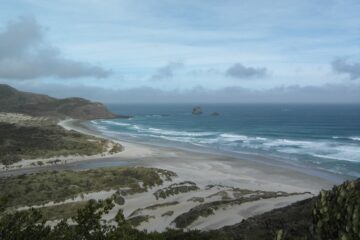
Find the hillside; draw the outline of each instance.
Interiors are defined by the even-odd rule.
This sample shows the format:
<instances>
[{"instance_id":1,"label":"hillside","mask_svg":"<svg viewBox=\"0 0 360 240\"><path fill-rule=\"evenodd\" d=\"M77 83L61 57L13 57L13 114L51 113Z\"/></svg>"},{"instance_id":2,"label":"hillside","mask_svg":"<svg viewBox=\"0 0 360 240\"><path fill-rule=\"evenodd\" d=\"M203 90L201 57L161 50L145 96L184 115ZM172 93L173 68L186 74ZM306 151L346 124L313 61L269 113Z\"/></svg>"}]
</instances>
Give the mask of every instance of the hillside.
<instances>
[{"instance_id":1,"label":"hillside","mask_svg":"<svg viewBox=\"0 0 360 240\"><path fill-rule=\"evenodd\" d=\"M328 191L322 191L319 196L309 199L247 219L238 224L211 231L183 231L183 229L173 230L169 229L161 233L149 233L133 228L134 222L125 219L123 212L119 207L128 201L128 196L138 192L146 192L148 187L163 183L160 176L164 174L170 179L175 176L174 173L157 169L135 168L112 168L114 169L90 170L82 173L80 177L73 172L63 172L41 173L25 176L16 176L0 179L0 187L5 190L0 196L0 239L23 239L24 235L31 233L34 239L135 239L146 239L177 240L181 239L246 240L286 240L304 240L308 239L323 240L351 240L360 239L360 216L360 179L346 182ZM89 192L115 185L122 186L128 186L127 191L112 191L116 193L109 198L98 201L93 200L53 207L45 207L36 210L22 211L9 211L10 208L25 202L34 202L39 203L45 200L47 196L55 195L59 201L90 187ZM45 225L44 218L52 219L60 215L66 218L71 217L75 225L68 225L66 220L60 223L52 229ZM109 214L112 209L117 209L117 215L112 214L114 226L110 226L101 221L103 215ZM89 185L84 177L89 174L96 176L96 185ZM36 195L32 194L22 187L24 185L38 189ZM11 193L15 192L27 199L16 199ZM69 189L62 186L65 181L75 187ZM139 182L145 182L144 188L140 187ZM57 191L56 186L63 189ZM43 184L37 184L44 181L47 185Z\"/></svg>"},{"instance_id":2,"label":"hillside","mask_svg":"<svg viewBox=\"0 0 360 240\"><path fill-rule=\"evenodd\" d=\"M113 118L117 117L116 115L107 110L107 109L103 104L80 98L74 98L58 99L50 97L46 95L37 94L19 91L16 89L4 84L0 84L0 112L24 113L33 116L48 116L56 118L65 118L67 117L84 120Z\"/></svg>"}]
</instances>

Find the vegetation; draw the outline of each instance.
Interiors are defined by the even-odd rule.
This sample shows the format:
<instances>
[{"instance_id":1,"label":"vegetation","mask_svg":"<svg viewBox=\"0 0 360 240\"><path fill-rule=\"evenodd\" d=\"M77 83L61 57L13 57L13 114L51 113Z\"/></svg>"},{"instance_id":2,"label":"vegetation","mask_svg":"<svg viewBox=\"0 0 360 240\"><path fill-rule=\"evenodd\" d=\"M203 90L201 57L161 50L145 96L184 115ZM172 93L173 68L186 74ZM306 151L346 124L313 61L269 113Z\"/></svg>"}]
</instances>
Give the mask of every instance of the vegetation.
<instances>
[{"instance_id":1,"label":"vegetation","mask_svg":"<svg viewBox=\"0 0 360 240\"><path fill-rule=\"evenodd\" d=\"M338 187L334 187L332 191L321 191L318 201L317 201L313 210L314 228L314 234L316 239L330 239L353 240L360 239L360 180L352 182L347 182Z\"/></svg>"},{"instance_id":2,"label":"vegetation","mask_svg":"<svg viewBox=\"0 0 360 240\"><path fill-rule=\"evenodd\" d=\"M304 200L283 208L274 210L245 220L240 223L233 226L225 227L220 231L231 239L245 240L250 239L305 240L354 240L360 239L359 230L358 232L360 219L358 210L360 198L360 179L345 183L339 186L335 186L331 191L324 191L317 197Z\"/></svg>"},{"instance_id":3,"label":"vegetation","mask_svg":"<svg viewBox=\"0 0 360 240\"><path fill-rule=\"evenodd\" d=\"M52 201L58 202L75 197L82 193L87 193L99 191L115 190L121 188L126 188L126 193L146 192L147 188L163 184L163 178L170 178L175 174L169 171L150 168L144 168L140 167L134 168L127 168L120 167L114 168L97 169L77 172L73 171L62 171L40 172L35 174L23 175L0 178L0 202L3 202L2 208L17 207L27 205L32 205L43 204Z\"/></svg>"},{"instance_id":4,"label":"vegetation","mask_svg":"<svg viewBox=\"0 0 360 240\"><path fill-rule=\"evenodd\" d=\"M133 211L129 216L130 217L140 214L143 210L154 210L158 208L171 206L179 204L179 202L175 201L173 202L168 202L156 204L148 206L144 208L139 208Z\"/></svg>"},{"instance_id":5,"label":"vegetation","mask_svg":"<svg viewBox=\"0 0 360 240\"><path fill-rule=\"evenodd\" d=\"M232 226L227 226L219 230L220 231L227 234L230 239L247 240L275 240L280 230L283 235L279 240L285 239L288 240L313 240L310 230L312 225L312 210L316 197L298 202L286 207L270 211L257 216L252 217L242 221L242 222Z\"/></svg>"},{"instance_id":6,"label":"vegetation","mask_svg":"<svg viewBox=\"0 0 360 240\"><path fill-rule=\"evenodd\" d=\"M193 197L189 199L186 201L198 202L202 203L206 200L202 197Z\"/></svg>"},{"instance_id":7,"label":"vegetation","mask_svg":"<svg viewBox=\"0 0 360 240\"><path fill-rule=\"evenodd\" d=\"M174 211L170 211L172 210L168 211L162 214L161 216L163 217L168 216L172 216L174 213Z\"/></svg>"},{"instance_id":8,"label":"vegetation","mask_svg":"<svg viewBox=\"0 0 360 240\"><path fill-rule=\"evenodd\" d=\"M154 216L144 215L139 215L141 216L136 216L131 218L127 220L133 227L137 227L143 223L143 222L147 222L150 220L148 219L154 218Z\"/></svg>"},{"instance_id":9,"label":"vegetation","mask_svg":"<svg viewBox=\"0 0 360 240\"><path fill-rule=\"evenodd\" d=\"M222 197L222 200L205 203L198 205L186 212L178 216L174 220L175 226L178 228L184 228L188 226L195 221L200 217L207 217L215 213L213 212L221 208L233 205L239 205L248 202L256 201L262 199L281 197L294 195L299 193L289 193L269 192L260 192L260 194L256 194L252 195L246 197L242 196L239 198L234 199L230 199L227 194L225 196L222 190L221 192L215 194L215 196L218 195Z\"/></svg>"},{"instance_id":10,"label":"vegetation","mask_svg":"<svg viewBox=\"0 0 360 240\"><path fill-rule=\"evenodd\" d=\"M118 144L114 144L110 150L109 153L112 154L113 154L123 151L123 149L122 145Z\"/></svg>"},{"instance_id":11,"label":"vegetation","mask_svg":"<svg viewBox=\"0 0 360 240\"><path fill-rule=\"evenodd\" d=\"M157 190L154 194L154 195L156 198L157 199L162 198L164 199L171 195L176 195L180 193L183 193L191 191L195 191L199 189L194 182L186 181L185 182L177 183L172 184L165 188Z\"/></svg>"},{"instance_id":12,"label":"vegetation","mask_svg":"<svg viewBox=\"0 0 360 240\"><path fill-rule=\"evenodd\" d=\"M81 209L85 207L87 203L87 201L80 201L82 202L77 202L67 203L59 205L44 207L39 208L36 210L40 212L42 217L41 220L47 220L45 221L51 220L68 219L74 217L79 209Z\"/></svg>"},{"instance_id":13,"label":"vegetation","mask_svg":"<svg viewBox=\"0 0 360 240\"><path fill-rule=\"evenodd\" d=\"M68 117L76 119L83 119L83 120L104 118L116 118L116 115L108 111L104 105L100 103L95 103L85 99L79 98L74 98L58 99L43 95L18 91L8 85L0 84L0 112L10 112L23 113L34 116L45 116L55 118L63 118Z\"/></svg>"},{"instance_id":14,"label":"vegetation","mask_svg":"<svg viewBox=\"0 0 360 240\"><path fill-rule=\"evenodd\" d=\"M360 179L352 182L347 182L342 185L320 194L320 196L298 202L285 208L277 209L245 220L238 224L220 229L206 232L194 231L173 230L169 229L162 233L149 233L134 229L131 222L125 219L121 211L115 216L116 226L108 225L100 219L102 215L109 212L114 205L112 199L97 202L93 200L89 201L84 208L80 208L72 219L74 224L70 225L64 220L52 228L46 226L42 212L38 210L23 211L3 215L0 219L0 239L5 240L21 239L54 240L68 240L72 239L101 240L129 239L136 240L146 239L155 240L198 240L219 240L235 239L242 240L282 240L286 239L293 240L354 240L360 238L358 231L359 227L359 217L358 210L360 195ZM137 218L137 222L146 221L150 218L145 217Z\"/></svg>"},{"instance_id":15,"label":"vegetation","mask_svg":"<svg viewBox=\"0 0 360 240\"><path fill-rule=\"evenodd\" d=\"M153 210L157 209L158 208L171 206L179 204L179 202L178 201L174 201L172 202L168 202L157 204L152 205L144 208L144 209Z\"/></svg>"},{"instance_id":16,"label":"vegetation","mask_svg":"<svg viewBox=\"0 0 360 240\"><path fill-rule=\"evenodd\" d=\"M44 126L30 125L26 126L2 122L0 122L0 163L6 165L10 165L22 159L49 158L58 156L79 155L94 155L108 151L107 150L108 140L102 140L71 131L66 131L60 127L54 124L42 125Z\"/></svg>"},{"instance_id":17,"label":"vegetation","mask_svg":"<svg viewBox=\"0 0 360 240\"><path fill-rule=\"evenodd\" d=\"M117 192L116 190L116 194L115 192L112 197L115 203L119 205L124 205L125 203L125 199L121 196L121 192L118 190Z\"/></svg>"},{"instance_id":18,"label":"vegetation","mask_svg":"<svg viewBox=\"0 0 360 240\"><path fill-rule=\"evenodd\" d=\"M52 228L46 225L42 218L41 212L33 209L29 211L17 212L13 214L8 214L0 219L0 239L5 240L26 239L49 240L71 240L75 239L92 240L115 240L119 239L134 240L180 240L184 239L193 240L226 240L227 238L224 233L192 231L185 232L181 230L168 230L163 233L149 233L134 229L130 222L125 219L121 211L115 216L116 226L110 226L105 224L101 219L102 215L109 212L114 206L111 199L97 202L92 199L83 209L79 209L75 217L72 218L74 225L70 225L64 220Z\"/></svg>"}]
</instances>

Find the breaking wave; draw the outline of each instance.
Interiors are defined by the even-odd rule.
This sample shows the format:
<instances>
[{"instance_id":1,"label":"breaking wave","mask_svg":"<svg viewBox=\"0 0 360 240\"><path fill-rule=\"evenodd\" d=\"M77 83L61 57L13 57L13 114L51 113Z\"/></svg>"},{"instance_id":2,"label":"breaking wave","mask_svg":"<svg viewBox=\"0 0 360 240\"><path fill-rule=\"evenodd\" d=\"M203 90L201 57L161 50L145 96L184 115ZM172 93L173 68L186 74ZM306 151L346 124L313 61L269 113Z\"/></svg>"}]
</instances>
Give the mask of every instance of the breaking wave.
<instances>
[{"instance_id":1,"label":"breaking wave","mask_svg":"<svg viewBox=\"0 0 360 240\"><path fill-rule=\"evenodd\" d=\"M335 136L329 139L311 140L299 140L293 139L258 136L250 136L241 134L226 132L190 131L182 131L171 129L165 129L150 127L140 124L133 124L130 122L125 123L114 120L103 120L99 121L92 121L93 124L102 131L107 130L122 132L139 137L148 138L152 138L174 142L178 142L219 149L234 151L259 150L274 153L280 153L301 156L310 156L323 159L336 160L355 162L360 162L360 147L358 143L360 141L360 137L355 136L349 137L339 137ZM345 143L341 140L345 138L354 142L353 144Z\"/></svg>"}]
</instances>

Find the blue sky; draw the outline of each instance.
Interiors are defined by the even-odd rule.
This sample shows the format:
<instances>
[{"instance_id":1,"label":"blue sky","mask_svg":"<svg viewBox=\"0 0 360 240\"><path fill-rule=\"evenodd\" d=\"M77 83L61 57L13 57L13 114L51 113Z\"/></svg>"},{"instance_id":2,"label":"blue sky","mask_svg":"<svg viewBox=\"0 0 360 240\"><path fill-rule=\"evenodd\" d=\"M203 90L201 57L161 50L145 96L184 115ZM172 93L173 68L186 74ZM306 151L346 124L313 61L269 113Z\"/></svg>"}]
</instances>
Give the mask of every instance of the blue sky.
<instances>
[{"instance_id":1,"label":"blue sky","mask_svg":"<svg viewBox=\"0 0 360 240\"><path fill-rule=\"evenodd\" d=\"M286 101L295 102L297 96L307 96L298 101L309 101L307 91L314 89L313 101L335 102L341 97L346 102L360 102L360 0L305 0L301 1L285 0L272 1L262 0L243 1L237 0L214 1L210 0L187 1L159 0L59 0L55 1L41 0L3 0L0 9L0 51L2 41L8 41L5 49L11 48L12 38L29 37L23 52L0 57L0 81L14 85L21 89L47 93L60 97L77 93L81 96L107 101L121 101L116 95L135 91L136 100L128 96L129 101L150 101L140 97L146 89L158 96L163 95L157 101L165 101L169 97L176 95L179 102L183 98L187 100L204 101L226 95L226 91L237 89L251 101L256 101L261 96L289 91L286 97L274 97L274 101ZM95 88L108 92L111 99L92 92ZM235 93L228 101L243 101ZM317 100L315 95L324 94L323 100ZM293 89L298 89L296 94L289 94ZM20 35L25 31L30 31L27 36ZM54 88L67 90L58 93ZM11 34L17 30L22 33Z\"/></svg>"}]
</instances>

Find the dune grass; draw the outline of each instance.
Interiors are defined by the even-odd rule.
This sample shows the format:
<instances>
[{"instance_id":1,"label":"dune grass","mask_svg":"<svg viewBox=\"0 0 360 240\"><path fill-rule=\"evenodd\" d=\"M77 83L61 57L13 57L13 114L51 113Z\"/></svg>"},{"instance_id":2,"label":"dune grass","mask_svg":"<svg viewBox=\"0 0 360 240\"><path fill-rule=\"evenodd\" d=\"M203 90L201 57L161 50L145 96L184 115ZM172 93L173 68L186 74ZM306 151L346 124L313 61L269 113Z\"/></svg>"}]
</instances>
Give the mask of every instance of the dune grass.
<instances>
[{"instance_id":1,"label":"dune grass","mask_svg":"<svg viewBox=\"0 0 360 240\"><path fill-rule=\"evenodd\" d=\"M108 168L80 171L53 171L43 172L25 175L6 177L0 178L0 200L5 208L36 205L44 204L50 201L59 202L75 197L81 194L100 191L117 190L120 188L126 188L128 193L134 193L147 191L147 187L150 187L163 184L163 179L171 179L175 174L169 171L159 169L138 167L134 168L117 167L115 168Z\"/></svg>"},{"instance_id":2,"label":"dune grass","mask_svg":"<svg viewBox=\"0 0 360 240\"><path fill-rule=\"evenodd\" d=\"M82 134L72 131L67 131L52 123L40 125L34 124L29 124L29 125L0 122L0 163L6 165L10 165L23 159L49 158L58 156L81 155L93 155L107 152L108 140L100 139ZM114 145L110 152L115 153L122 150L121 146Z\"/></svg>"}]
</instances>

